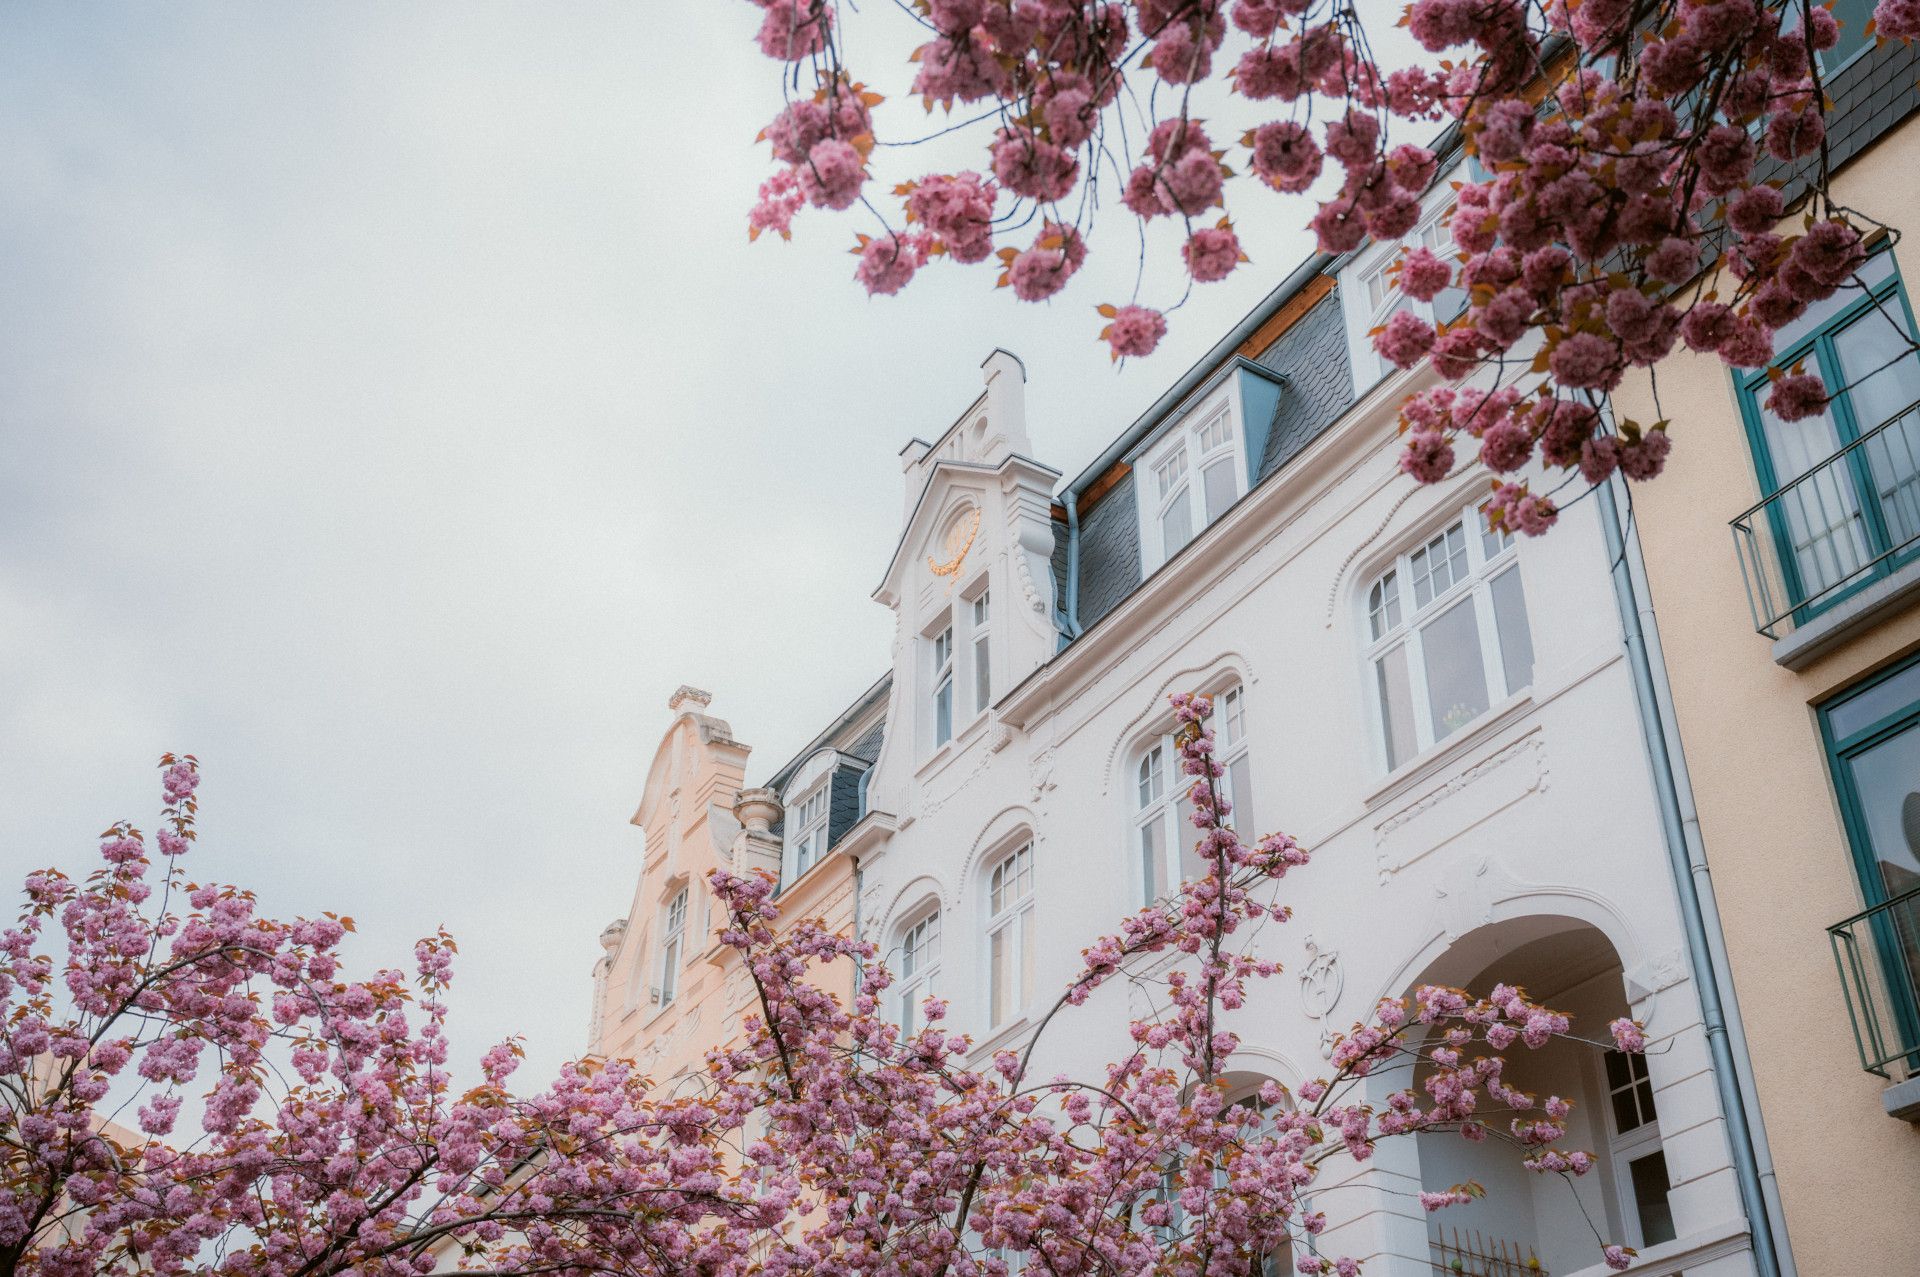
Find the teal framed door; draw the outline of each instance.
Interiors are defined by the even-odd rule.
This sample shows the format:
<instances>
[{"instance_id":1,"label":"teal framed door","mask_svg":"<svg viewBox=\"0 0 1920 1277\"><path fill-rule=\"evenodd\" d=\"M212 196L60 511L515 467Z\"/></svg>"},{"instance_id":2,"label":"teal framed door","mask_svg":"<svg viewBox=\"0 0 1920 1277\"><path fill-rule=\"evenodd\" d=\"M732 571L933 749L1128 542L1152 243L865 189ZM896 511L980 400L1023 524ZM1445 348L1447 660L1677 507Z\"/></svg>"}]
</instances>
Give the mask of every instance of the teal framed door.
<instances>
[{"instance_id":1,"label":"teal framed door","mask_svg":"<svg viewBox=\"0 0 1920 1277\"><path fill-rule=\"evenodd\" d=\"M1817 372L1835 396L1820 415L1792 423L1767 411L1768 372L1751 373L1740 384L1740 401L1761 488L1769 496L1768 521L1796 625L1920 555L1920 356L1912 348L1915 321L1890 254L1876 254L1861 272L1869 287L1843 290L1778 334L1784 348L1773 367Z\"/></svg>"},{"instance_id":2,"label":"teal framed door","mask_svg":"<svg viewBox=\"0 0 1920 1277\"><path fill-rule=\"evenodd\" d=\"M1844 693L1820 709L1820 723L1845 830L1865 903L1869 909L1920 889L1920 660L1911 660ZM1885 983L1888 1003L1902 1046L1920 1047L1920 912L1897 907L1871 918L1872 942ZM1908 1055L1908 1067L1920 1067L1920 1050Z\"/></svg>"}]
</instances>

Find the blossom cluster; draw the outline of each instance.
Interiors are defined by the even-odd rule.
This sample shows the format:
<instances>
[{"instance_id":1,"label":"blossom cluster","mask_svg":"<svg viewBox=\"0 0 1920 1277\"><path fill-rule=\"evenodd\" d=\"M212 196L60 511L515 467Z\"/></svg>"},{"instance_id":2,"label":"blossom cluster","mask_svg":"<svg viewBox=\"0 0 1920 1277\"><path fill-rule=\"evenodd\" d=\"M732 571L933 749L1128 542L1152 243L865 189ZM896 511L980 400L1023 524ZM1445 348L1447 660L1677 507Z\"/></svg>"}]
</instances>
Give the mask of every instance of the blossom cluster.
<instances>
[{"instance_id":1,"label":"blossom cluster","mask_svg":"<svg viewBox=\"0 0 1920 1277\"><path fill-rule=\"evenodd\" d=\"M530 1098L508 1089L521 1050L503 1042L480 1059L478 1086L452 1084L443 1020L455 946L444 932L417 944L412 969L348 979L337 954L352 919L266 920L242 890L188 884L172 851L155 881L140 830L117 824L102 839L103 868L80 885L51 870L29 876L20 925L0 934L0 1071L9 1081L0 1136L0 1258L25 1277L209 1273L227 1277L418 1277L446 1266L479 1272L1006 1277L1010 1262L1066 1274L1251 1277L1292 1244L1302 1273L1357 1274L1356 1261L1306 1247L1328 1224L1307 1196L1331 1158L1370 1159L1379 1140L1423 1132L1508 1141L1534 1172L1583 1175L1592 1155L1562 1148L1569 1103L1525 1094L1506 1080L1506 1055L1569 1035L1569 1020L1503 984L1485 998L1435 986L1384 1003L1332 1046L1331 1075L1229 1104L1225 1080L1241 1045L1230 1018L1280 965L1245 944L1257 924L1289 920L1277 888L1310 857L1285 833L1244 840L1234 829L1206 697L1181 694L1171 700L1200 873L1096 942L1032 1040L984 1059L930 996L909 1034L887 1010L893 977L872 945L807 918L781 918L770 873L712 872L707 883L723 913L718 936L755 1008L737 1039L708 1051L703 1074L660 1089L626 1061L582 1061ZM1165 1009L1137 1020L1100 1078L1030 1077L1039 1035L1114 980L1140 981L1150 967L1165 985ZM166 759L164 827L186 845L194 836L198 764ZM1365 1079L1404 1062L1419 1082L1368 1103ZM1485 1190L1470 1183L1420 1197L1429 1211L1475 1199ZM846 1002L820 976L851 962L860 974ZM1620 1050L1644 1049L1640 1027L1623 1018L1609 1028ZM139 1092L137 1133L111 1121L126 1091ZM64 963L42 951L52 924L64 935ZM1631 1252L1608 1246L1603 1258L1622 1267Z\"/></svg>"},{"instance_id":2,"label":"blossom cluster","mask_svg":"<svg viewBox=\"0 0 1920 1277\"><path fill-rule=\"evenodd\" d=\"M1827 198L1826 96L1819 61L1844 35L1831 8L1785 0L1413 0L1402 19L1420 52L1411 64L1386 70L1372 59L1367 7L1350 0L910 0L922 30L909 92L927 106L975 113L987 135L981 171L937 173L900 185L905 225L862 243L857 278L872 294L896 293L929 260L1000 261L999 283L1027 302L1055 297L1085 262L1102 169L1125 179L1117 202L1139 223L1179 223L1183 293L1170 305L1102 305L1102 337L1115 359L1151 354L1190 287L1225 279L1247 259L1234 224L1221 215L1237 172L1274 191L1316 198L1307 226L1328 254L1406 238L1431 204L1439 157L1392 132L1448 120L1477 177L1458 184L1444 248L1406 251L1394 276L1405 301L1372 336L1384 361L1405 369L1429 360L1441 380L1525 384L1533 402L1481 430L1416 395L1407 403L1405 470L1426 480L1445 473L1468 437L1496 470L1493 507L1511 528L1534 533L1552 525L1558 508L1521 473L1534 461L1587 483L1657 475L1667 454L1667 423L1610 422L1590 412L1588 436L1567 438L1564 403L1599 409L1631 369L1652 367L1680 345L1743 369L1768 364L1776 331L1853 281L1875 227ZM793 85L809 67L821 87L789 104L764 133L779 166L750 216L750 231L786 230L799 208L845 209L863 196L879 98L850 79L835 8L824 0L752 0L764 13L757 40ZM1190 112L1193 87L1214 79L1267 119L1243 130L1236 160ZM1820 413L1830 392L1813 373L1791 368L1775 379L1767 407L1785 421ZM1905 41L1920 36L1920 1L1879 0L1876 35ZM1443 292L1465 299L1459 314L1437 314L1431 304Z\"/></svg>"}]
</instances>

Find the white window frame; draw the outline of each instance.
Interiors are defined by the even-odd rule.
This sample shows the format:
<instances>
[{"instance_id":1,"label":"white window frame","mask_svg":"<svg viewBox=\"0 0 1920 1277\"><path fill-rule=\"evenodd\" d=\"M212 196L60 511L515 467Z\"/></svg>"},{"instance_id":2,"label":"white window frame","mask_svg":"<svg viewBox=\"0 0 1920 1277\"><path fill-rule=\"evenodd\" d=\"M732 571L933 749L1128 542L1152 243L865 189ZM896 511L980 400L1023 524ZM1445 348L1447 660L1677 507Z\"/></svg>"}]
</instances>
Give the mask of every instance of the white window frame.
<instances>
[{"instance_id":1,"label":"white window frame","mask_svg":"<svg viewBox=\"0 0 1920 1277\"><path fill-rule=\"evenodd\" d=\"M937 627L928 637L928 649L930 676L928 703L929 709L932 747L936 750L948 743L954 736L955 654L953 617L949 614L944 615Z\"/></svg>"},{"instance_id":2,"label":"white window frame","mask_svg":"<svg viewBox=\"0 0 1920 1277\"><path fill-rule=\"evenodd\" d=\"M1371 730L1379 760L1390 773L1423 757L1514 696L1532 686L1537 665L1523 577L1517 576L1528 659L1525 680L1509 684L1493 593L1494 584L1518 567L1517 541L1510 533L1493 534L1479 506L1470 506L1412 544L1370 578L1359 599L1359 619ZM1435 723L1430 701L1425 654L1426 632L1460 605L1472 608L1487 704L1456 723ZM1397 757L1390 739L1381 670L1396 650L1402 650L1402 672L1409 700L1411 740L1404 755ZM1416 587L1416 574L1432 579L1436 563L1446 564L1448 582L1422 602ZM1465 562L1455 575L1452 550L1444 544L1457 529ZM1444 558L1435 557L1435 546L1443 546Z\"/></svg>"},{"instance_id":3,"label":"white window frame","mask_svg":"<svg viewBox=\"0 0 1920 1277\"><path fill-rule=\"evenodd\" d=\"M992 653L995 643L990 573L982 570L922 629L929 679L925 701L928 710L927 755L932 756L969 731L990 709L993 680Z\"/></svg>"},{"instance_id":4,"label":"white window frame","mask_svg":"<svg viewBox=\"0 0 1920 1277\"><path fill-rule=\"evenodd\" d=\"M1153 571L1198 537L1247 492L1245 440L1237 378L1231 378L1140 457L1134 467L1145 571ZM1219 494L1218 509L1209 509L1206 477L1222 464L1231 480L1231 492ZM1168 545L1166 516L1177 511L1185 514L1188 534L1176 545Z\"/></svg>"},{"instance_id":5,"label":"white window frame","mask_svg":"<svg viewBox=\"0 0 1920 1277\"><path fill-rule=\"evenodd\" d=\"M1644 1054L1619 1052L1609 1049L1600 1056L1598 1083L1600 1091L1605 1097L1603 1123L1608 1136L1609 1161L1628 1244L1640 1249L1647 1245L1641 1221L1640 1204L1632 1181L1631 1162L1665 1150L1648 1062ZM1646 1110L1639 1125L1625 1132L1620 1131L1614 1109L1614 1096L1623 1091L1632 1091L1643 1085L1647 1090ZM1614 1087L1606 1070L1606 1058L1617 1054L1627 1062L1630 1082L1620 1087ZM1668 1210L1672 1209L1671 1182L1668 1186ZM1636 1095L1635 1106L1639 1112L1640 1100Z\"/></svg>"},{"instance_id":6,"label":"white window frame","mask_svg":"<svg viewBox=\"0 0 1920 1277\"><path fill-rule=\"evenodd\" d=\"M996 1031L1019 1020L1032 1005L1034 980L1035 872L1033 844L1029 839L994 862L985 875L986 907L983 953L986 965L987 1018L990 1031ZM995 960L996 952L1003 953L1010 986L1003 995Z\"/></svg>"},{"instance_id":7,"label":"white window frame","mask_svg":"<svg viewBox=\"0 0 1920 1277\"><path fill-rule=\"evenodd\" d=\"M1137 906L1151 905L1171 893L1189 874L1206 872L1194 858L1193 847L1200 835L1191 822L1192 806L1188 799L1194 780L1183 772L1177 737L1170 727L1140 744L1130 756L1127 790L1131 806L1128 853ZM1252 803L1252 794L1235 792L1252 789L1245 686L1236 682L1210 694L1214 711L1209 721L1215 732L1215 758L1225 771L1219 782L1221 792L1233 807L1225 822L1248 839L1257 836L1257 831L1244 825L1240 802ZM1157 869L1149 871L1149 854L1157 859Z\"/></svg>"},{"instance_id":8,"label":"white window frame","mask_svg":"<svg viewBox=\"0 0 1920 1277\"><path fill-rule=\"evenodd\" d=\"M992 635L991 592L984 581L977 593L967 601L970 665L970 683L973 689L974 711L975 716L986 712L992 701L992 663L991 659Z\"/></svg>"},{"instance_id":9,"label":"white window frame","mask_svg":"<svg viewBox=\"0 0 1920 1277\"><path fill-rule=\"evenodd\" d=\"M690 887L684 884L664 902L661 911L661 930L657 950L657 968L656 1003L663 1008L672 1004L679 994L679 978L685 957L687 924L690 911Z\"/></svg>"},{"instance_id":10,"label":"white window frame","mask_svg":"<svg viewBox=\"0 0 1920 1277\"><path fill-rule=\"evenodd\" d=\"M899 966L894 987L894 1021L900 1028L903 1039L925 1027L918 1019L924 999L935 994L940 965L942 911L936 904L917 914L910 923L900 927Z\"/></svg>"},{"instance_id":11,"label":"white window frame","mask_svg":"<svg viewBox=\"0 0 1920 1277\"><path fill-rule=\"evenodd\" d=\"M788 805L787 830L789 880L798 878L826 856L831 810L831 791L833 771L829 770L825 777L805 793L799 801Z\"/></svg>"},{"instance_id":12,"label":"white window frame","mask_svg":"<svg viewBox=\"0 0 1920 1277\"><path fill-rule=\"evenodd\" d=\"M1375 352L1371 333L1399 309L1407 309L1429 322L1436 320L1436 303L1407 298L1396 281L1389 282L1386 275L1405 250L1421 244L1452 265L1459 253L1451 237L1451 219L1456 203L1451 183L1443 174L1428 192L1420 221L1403 240L1371 244L1343 274L1341 286L1356 393L1364 393L1374 382L1396 370ZM1457 295L1461 304L1442 318L1451 318L1465 308L1466 293L1456 287L1440 294L1443 300Z\"/></svg>"}]
</instances>

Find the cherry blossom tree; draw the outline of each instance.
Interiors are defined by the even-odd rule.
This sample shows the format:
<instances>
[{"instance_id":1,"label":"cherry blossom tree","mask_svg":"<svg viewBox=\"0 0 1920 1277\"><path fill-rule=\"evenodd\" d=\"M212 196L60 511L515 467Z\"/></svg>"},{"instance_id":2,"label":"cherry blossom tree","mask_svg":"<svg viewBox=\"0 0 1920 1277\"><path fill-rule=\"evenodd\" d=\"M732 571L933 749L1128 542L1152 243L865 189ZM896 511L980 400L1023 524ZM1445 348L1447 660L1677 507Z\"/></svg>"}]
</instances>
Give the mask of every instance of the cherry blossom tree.
<instances>
[{"instance_id":1,"label":"cherry blossom tree","mask_svg":"<svg viewBox=\"0 0 1920 1277\"><path fill-rule=\"evenodd\" d=\"M153 844L126 823L106 831L100 868L81 883L48 869L28 876L20 921L0 936L0 1273L38 1277L202 1273L234 1277L403 1276L450 1269L493 1274L828 1274L834 1277L1006 1277L1010 1263L1053 1274L1249 1275L1291 1242L1302 1273L1354 1274L1358 1265L1307 1244L1327 1223L1306 1195L1329 1161L1369 1158L1379 1140L1425 1131L1506 1142L1536 1172L1577 1177L1595 1164L1586 1152L1563 1149L1568 1102L1526 1094L1504 1080L1506 1054L1572 1035L1568 1020L1503 985L1484 998L1437 986L1383 1003L1333 1049L1330 1074L1288 1094L1268 1083L1257 1107L1227 1103L1223 1078L1240 1043L1229 1024L1252 983L1278 971L1247 939L1259 924L1287 921L1278 887L1308 854L1283 833L1244 842L1230 826L1204 697L1174 698L1204 874L1087 948L1083 967L1022 1052L1000 1051L978 1068L935 997L910 1035L878 1011L892 977L868 945L812 922L779 919L768 877L715 872L709 883L727 910L721 938L741 954L759 1005L741 1046L710 1051L700 1085L665 1094L623 1061L584 1060L531 1098L507 1089L518 1051L510 1042L487 1052L469 1089L449 1076L444 1021L454 943L442 933L416 946L414 972L347 978L336 954L350 919L265 920L244 890L189 884L181 866L194 838L198 766L191 757L164 760L165 814ZM1116 978L1141 979L1143 961L1162 973L1165 1011L1132 1023L1130 1042L1099 1078L1031 1077L1034 1044ZM809 977L848 956L863 964L858 992L847 1005ZM1477 1184L1419 1195L1429 1211L1479 1196ZM1404 1068L1410 1082L1370 1103L1369 1077ZM1643 1049L1639 1026L1621 1019L1609 1027L1620 1050ZM1632 1253L1596 1235L1595 1249L1618 1268Z\"/></svg>"},{"instance_id":2,"label":"cherry blossom tree","mask_svg":"<svg viewBox=\"0 0 1920 1277\"><path fill-rule=\"evenodd\" d=\"M1403 309L1372 335L1380 355L1403 369L1427 359L1446 382L1405 401L1403 469L1425 483L1447 475L1466 447L1498 475L1489 512L1498 525L1534 535L1554 524L1557 503L1515 474L1536 459L1567 482L1656 476L1669 450L1668 422L1609 418L1606 396L1632 368L1651 368L1679 345L1751 369L1773 359L1773 332L1856 280L1872 239L1894 229L1831 199L1821 56L1842 34L1830 7L1807 0L1416 0L1406 7L1349 0L899 0L868 13L826 0L751 0L763 12L758 47L779 66L787 103L763 134L777 166L750 215L750 234L788 233L801 209L866 210L876 232L859 236L856 278L872 293L895 293L934 258L993 265L1021 301L1056 296L1085 262L1102 195L1115 193L1143 246L1154 223L1178 226L1179 291L1149 306L1144 251L1133 300L1098 306L1114 359L1151 354L1192 287L1227 277L1246 259L1226 209L1229 189L1308 197L1300 215L1329 254L1404 237L1416 227L1444 147L1457 143L1479 175L1455 183L1451 254L1414 247L1393 268L1404 294L1423 301L1457 288L1468 298L1461 314L1435 323ZM917 113L888 114L846 59L845 27L902 18L920 28L906 95L979 131L985 150L980 170L926 174L881 197L868 186L874 148L914 144ZM1778 370L1767 406L1788 421L1819 413L1830 393L1812 371ZM1236 139L1193 115L1197 90L1224 86L1250 116ZM1878 0L1873 36L1910 42L1920 31L1920 0Z\"/></svg>"}]
</instances>

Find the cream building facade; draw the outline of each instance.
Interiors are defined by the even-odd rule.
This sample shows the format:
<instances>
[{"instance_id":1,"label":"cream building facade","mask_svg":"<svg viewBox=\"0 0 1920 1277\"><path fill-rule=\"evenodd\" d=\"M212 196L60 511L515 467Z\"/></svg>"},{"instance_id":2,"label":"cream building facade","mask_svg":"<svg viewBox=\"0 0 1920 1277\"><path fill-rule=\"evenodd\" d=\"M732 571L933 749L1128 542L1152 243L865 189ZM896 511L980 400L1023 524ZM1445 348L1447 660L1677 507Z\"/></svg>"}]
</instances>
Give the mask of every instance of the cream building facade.
<instances>
[{"instance_id":1,"label":"cream building facade","mask_svg":"<svg viewBox=\"0 0 1920 1277\"><path fill-rule=\"evenodd\" d=\"M1920 358L1909 350L1920 249L1878 242L1857 289L1846 289L1779 334L1777 366L1816 368L1839 394L1821 417L1788 424L1766 412L1766 374L1734 375L1717 361L1679 352L1615 395L1616 411L1641 421L1670 418L1676 445L1664 476L1636 490L1633 512L1650 592L1649 630L1664 653L1663 706L1684 749L1689 834L1705 852L1787 1223L1802 1274L1920 1271L1920 903L1920 560ZM1920 204L1920 124L1905 121L1920 102L1912 53L1894 44L1834 60L1835 201L1897 226Z\"/></svg>"}]
</instances>

